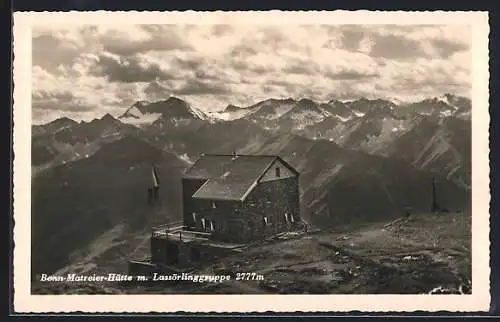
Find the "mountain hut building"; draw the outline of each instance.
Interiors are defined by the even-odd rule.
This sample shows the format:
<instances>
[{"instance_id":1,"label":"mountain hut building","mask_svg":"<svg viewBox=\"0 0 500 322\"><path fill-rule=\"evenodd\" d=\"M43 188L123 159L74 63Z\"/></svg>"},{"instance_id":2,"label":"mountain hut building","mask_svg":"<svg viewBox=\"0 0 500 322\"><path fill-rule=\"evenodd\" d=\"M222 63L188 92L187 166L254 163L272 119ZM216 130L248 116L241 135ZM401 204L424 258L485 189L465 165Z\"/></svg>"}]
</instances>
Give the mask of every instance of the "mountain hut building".
<instances>
[{"instance_id":1,"label":"mountain hut building","mask_svg":"<svg viewBox=\"0 0 500 322\"><path fill-rule=\"evenodd\" d=\"M271 155L238 155L234 153L229 155L215 154L203 154L185 173L182 179L183 205L182 221L176 222L153 228L151 239L151 256L148 266L185 266L236 250L249 243L301 227L299 195L299 173L279 156ZM133 267L141 264L137 261L129 261Z\"/></svg>"}]
</instances>

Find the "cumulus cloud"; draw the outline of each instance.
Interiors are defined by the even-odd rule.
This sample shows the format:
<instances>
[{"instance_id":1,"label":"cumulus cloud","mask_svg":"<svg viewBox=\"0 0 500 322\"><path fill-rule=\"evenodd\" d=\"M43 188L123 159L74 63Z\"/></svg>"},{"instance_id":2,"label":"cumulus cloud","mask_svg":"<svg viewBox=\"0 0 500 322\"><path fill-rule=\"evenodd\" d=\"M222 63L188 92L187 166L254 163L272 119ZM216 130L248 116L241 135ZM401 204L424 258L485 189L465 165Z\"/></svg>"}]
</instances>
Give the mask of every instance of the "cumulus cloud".
<instances>
[{"instance_id":1,"label":"cumulus cloud","mask_svg":"<svg viewBox=\"0 0 500 322\"><path fill-rule=\"evenodd\" d=\"M172 25L141 25L136 29L134 34L131 35L129 31L119 30L109 30L100 37L105 50L120 55L132 55L138 53L143 53L151 51L167 51L179 49L184 50L188 50L191 48L187 42L180 35L181 30Z\"/></svg>"},{"instance_id":2,"label":"cumulus cloud","mask_svg":"<svg viewBox=\"0 0 500 322\"><path fill-rule=\"evenodd\" d=\"M174 79L175 77L173 71L163 68L158 64L149 60L147 56L138 55L131 57L122 57L104 52L97 57L96 64L89 70L90 74L98 76L104 76L111 82L135 83L136 82L147 82L158 79L161 80Z\"/></svg>"},{"instance_id":3,"label":"cumulus cloud","mask_svg":"<svg viewBox=\"0 0 500 322\"><path fill-rule=\"evenodd\" d=\"M361 80L373 78L378 76L380 74L376 73L365 73L354 70L341 70L343 71L335 72L328 72L324 75L332 79L339 80Z\"/></svg>"},{"instance_id":4,"label":"cumulus cloud","mask_svg":"<svg viewBox=\"0 0 500 322\"><path fill-rule=\"evenodd\" d=\"M184 99L196 107L210 110L223 108L228 104L249 105L266 98L306 97L314 100L349 99L360 97L383 97L405 98L439 95L448 92L466 95L470 89L471 57L471 34L468 26L371 25L286 25L282 26L232 25L140 25L116 26L110 25L67 27L39 27L33 31L33 118L55 114L42 111L58 111L61 115L90 118L106 113L119 114L137 100L156 101L174 95Z\"/></svg>"},{"instance_id":5,"label":"cumulus cloud","mask_svg":"<svg viewBox=\"0 0 500 322\"><path fill-rule=\"evenodd\" d=\"M465 43L451 40L443 39L436 39L431 41L432 46L437 53L439 57L444 58L448 58L452 55L458 52L465 51L469 48Z\"/></svg>"},{"instance_id":6,"label":"cumulus cloud","mask_svg":"<svg viewBox=\"0 0 500 322\"><path fill-rule=\"evenodd\" d=\"M83 98L75 96L72 92L64 90L57 92L51 92L39 91L33 94L32 98L34 101L33 108L43 110L58 110L66 112L70 112L74 111L81 112L91 111L98 107L97 106L90 104Z\"/></svg>"},{"instance_id":7,"label":"cumulus cloud","mask_svg":"<svg viewBox=\"0 0 500 322\"><path fill-rule=\"evenodd\" d=\"M369 54L373 57L379 57L391 59L412 59L412 58L425 55L425 53L419 42L394 35L374 35L372 39L373 45Z\"/></svg>"},{"instance_id":8,"label":"cumulus cloud","mask_svg":"<svg viewBox=\"0 0 500 322\"><path fill-rule=\"evenodd\" d=\"M214 82L202 81L198 79L190 79L183 84L178 88L173 90L173 93L177 95L187 95L185 96L194 95L208 95L227 94L231 92L228 86L222 83Z\"/></svg>"},{"instance_id":9,"label":"cumulus cloud","mask_svg":"<svg viewBox=\"0 0 500 322\"><path fill-rule=\"evenodd\" d=\"M361 42L364 38L366 34L362 31L358 30L352 30L346 29L342 34L342 46L348 50L354 51L358 50Z\"/></svg>"},{"instance_id":10,"label":"cumulus cloud","mask_svg":"<svg viewBox=\"0 0 500 322\"><path fill-rule=\"evenodd\" d=\"M144 93L151 101L155 101L160 100L164 98L165 94L170 92L171 84L165 84L162 82L157 81L153 81L149 83L144 87Z\"/></svg>"}]
</instances>

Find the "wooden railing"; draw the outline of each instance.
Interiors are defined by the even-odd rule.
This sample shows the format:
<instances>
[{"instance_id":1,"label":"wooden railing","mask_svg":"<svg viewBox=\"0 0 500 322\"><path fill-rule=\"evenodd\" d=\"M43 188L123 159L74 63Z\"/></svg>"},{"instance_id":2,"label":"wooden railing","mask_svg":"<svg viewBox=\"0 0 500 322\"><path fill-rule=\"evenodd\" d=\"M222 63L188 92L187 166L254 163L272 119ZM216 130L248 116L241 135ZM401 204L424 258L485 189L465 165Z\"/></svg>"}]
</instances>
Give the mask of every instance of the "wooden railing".
<instances>
[{"instance_id":1,"label":"wooden railing","mask_svg":"<svg viewBox=\"0 0 500 322\"><path fill-rule=\"evenodd\" d=\"M194 231L190 230L186 230L187 226L180 221L153 227L152 232L152 237L154 238L171 239L175 240L177 239L181 241L189 239L192 240L208 240L213 233L208 232Z\"/></svg>"},{"instance_id":2,"label":"wooden railing","mask_svg":"<svg viewBox=\"0 0 500 322\"><path fill-rule=\"evenodd\" d=\"M173 228L177 228L177 226L182 227L184 227L185 226L183 222L184 221L174 221L176 222L172 222L158 226L153 227L152 229L153 231L166 230L170 230Z\"/></svg>"}]
</instances>

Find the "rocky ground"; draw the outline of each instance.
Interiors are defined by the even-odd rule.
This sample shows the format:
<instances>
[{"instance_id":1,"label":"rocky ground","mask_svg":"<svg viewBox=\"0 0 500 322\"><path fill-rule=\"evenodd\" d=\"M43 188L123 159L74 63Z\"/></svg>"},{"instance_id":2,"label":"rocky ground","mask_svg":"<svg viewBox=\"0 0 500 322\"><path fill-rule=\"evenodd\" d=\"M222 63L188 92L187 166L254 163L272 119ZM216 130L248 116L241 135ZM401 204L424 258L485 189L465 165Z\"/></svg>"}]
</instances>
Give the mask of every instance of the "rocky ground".
<instances>
[{"instance_id":1,"label":"rocky ground","mask_svg":"<svg viewBox=\"0 0 500 322\"><path fill-rule=\"evenodd\" d=\"M117 284L92 283L88 284L33 283L32 292L38 294L88 294L119 293L185 293L270 294L407 294L470 293L471 285L470 218L462 213L445 213L441 214L419 214L389 222L367 224L361 227L338 227L334 230L303 233L289 233L249 248L240 253L209 264L197 273L204 274L229 274L233 276L233 280L220 283L195 283L132 287L122 287ZM246 279L235 281L237 273L256 273Z\"/></svg>"}]
</instances>

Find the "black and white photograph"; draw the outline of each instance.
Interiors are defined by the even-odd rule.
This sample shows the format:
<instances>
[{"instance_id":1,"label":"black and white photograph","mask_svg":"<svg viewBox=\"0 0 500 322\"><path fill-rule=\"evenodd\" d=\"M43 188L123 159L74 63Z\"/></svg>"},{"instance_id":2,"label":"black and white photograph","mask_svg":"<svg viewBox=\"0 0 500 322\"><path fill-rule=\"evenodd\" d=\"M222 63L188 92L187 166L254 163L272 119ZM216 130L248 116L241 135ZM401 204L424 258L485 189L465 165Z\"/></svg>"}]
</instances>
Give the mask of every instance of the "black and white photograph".
<instances>
[{"instance_id":1,"label":"black and white photograph","mask_svg":"<svg viewBox=\"0 0 500 322\"><path fill-rule=\"evenodd\" d=\"M488 115L487 94L475 71L478 49L487 51L487 43L474 44L474 24L463 19L451 23L438 19L396 22L358 18L347 24L346 19L290 19L281 24L270 14L252 22L233 13L218 20L200 12L198 19L152 19L111 21L81 18L67 23L48 19L30 26L27 70L25 108L30 136L23 138L27 153L23 176L29 179L25 209L27 253L30 295L266 294L283 295L427 295L472 295L474 256L488 256L488 243L477 254L472 235L490 234L473 220L488 221L488 119L472 119ZM475 99L474 93L486 94L485 99ZM485 198L474 198L473 187Z\"/></svg>"}]
</instances>

